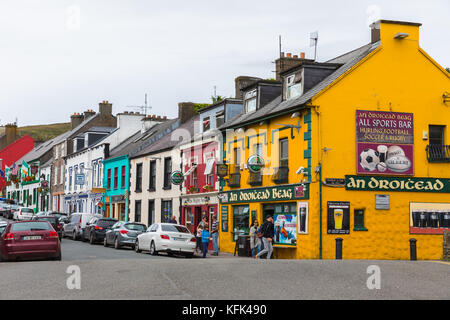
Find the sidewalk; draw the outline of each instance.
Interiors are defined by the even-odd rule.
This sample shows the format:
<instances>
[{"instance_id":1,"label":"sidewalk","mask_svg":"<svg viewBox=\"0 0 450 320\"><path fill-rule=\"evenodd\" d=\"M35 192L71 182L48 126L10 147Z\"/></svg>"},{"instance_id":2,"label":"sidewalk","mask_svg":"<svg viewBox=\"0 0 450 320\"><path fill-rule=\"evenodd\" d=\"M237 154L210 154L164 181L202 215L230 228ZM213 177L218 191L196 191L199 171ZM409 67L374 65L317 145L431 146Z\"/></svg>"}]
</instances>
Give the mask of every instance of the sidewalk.
<instances>
[{"instance_id":1,"label":"sidewalk","mask_svg":"<svg viewBox=\"0 0 450 320\"><path fill-rule=\"evenodd\" d=\"M223 252L219 252L219 255L217 256L212 255L213 251L208 251L207 255L206 255L205 259L209 259L214 258L212 259L229 258L236 258L251 259L251 257L244 257L238 256L237 252L235 256L234 257L233 253ZM194 258L202 258L202 253L198 252L200 253L194 253L193 259Z\"/></svg>"}]
</instances>

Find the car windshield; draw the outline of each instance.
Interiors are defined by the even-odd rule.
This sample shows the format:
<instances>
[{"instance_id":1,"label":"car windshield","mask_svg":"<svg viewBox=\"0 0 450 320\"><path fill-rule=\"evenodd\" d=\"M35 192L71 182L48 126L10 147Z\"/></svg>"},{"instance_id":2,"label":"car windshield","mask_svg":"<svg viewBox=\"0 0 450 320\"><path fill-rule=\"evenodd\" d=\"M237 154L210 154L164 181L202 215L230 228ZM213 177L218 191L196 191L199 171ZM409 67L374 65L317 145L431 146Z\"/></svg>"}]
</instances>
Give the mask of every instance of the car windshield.
<instances>
[{"instance_id":1,"label":"car windshield","mask_svg":"<svg viewBox=\"0 0 450 320\"><path fill-rule=\"evenodd\" d=\"M100 219L99 221L98 219L97 225L101 227L110 227L116 223L117 221L118 220L113 220L107 219L109 220Z\"/></svg>"},{"instance_id":2,"label":"car windshield","mask_svg":"<svg viewBox=\"0 0 450 320\"><path fill-rule=\"evenodd\" d=\"M163 224L161 226L162 231L171 232L189 233L189 231L186 227L178 225L173 225L167 224L169 225Z\"/></svg>"},{"instance_id":3,"label":"car windshield","mask_svg":"<svg viewBox=\"0 0 450 320\"><path fill-rule=\"evenodd\" d=\"M53 224L57 222L57 218L55 217L47 217L43 216L45 217L40 217L36 220L44 221L48 221Z\"/></svg>"},{"instance_id":4,"label":"car windshield","mask_svg":"<svg viewBox=\"0 0 450 320\"><path fill-rule=\"evenodd\" d=\"M30 213L34 213L34 211L32 209L28 208L22 208L21 212L22 211L23 212Z\"/></svg>"},{"instance_id":5,"label":"car windshield","mask_svg":"<svg viewBox=\"0 0 450 320\"><path fill-rule=\"evenodd\" d=\"M126 229L136 231L142 231L142 232L146 230L146 226L141 224L126 224L125 227Z\"/></svg>"},{"instance_id":6,"label":"car windshield","mask_svg":"<svg viewBox=\"0 0 450 320\"><path fill-rule=\"evenodd\" d=\"M10 231L12 232L19 231L26 231L45 230L51 230L51 226L48 222L44 222L36 221L34 222L30 222L16 223L12 224Z\"/></svg>"}]
</instances>

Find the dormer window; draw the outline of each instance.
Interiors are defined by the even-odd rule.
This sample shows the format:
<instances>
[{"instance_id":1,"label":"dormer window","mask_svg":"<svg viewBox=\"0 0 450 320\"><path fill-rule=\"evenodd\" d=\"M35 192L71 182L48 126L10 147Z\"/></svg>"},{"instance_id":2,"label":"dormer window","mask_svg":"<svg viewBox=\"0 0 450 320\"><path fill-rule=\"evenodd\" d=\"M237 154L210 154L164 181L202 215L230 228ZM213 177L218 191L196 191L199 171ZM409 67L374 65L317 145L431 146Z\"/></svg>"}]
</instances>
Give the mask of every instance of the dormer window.
<instances>
[{"instance_id":1,"label":"dormer window","mask_svg":"<svg viewBox=\"0 0 450 320\"><path fill-rule=\"evenodd\" d=\"M203 120L203 132L205 132L209 130L210 130L210 117L205 117Z\"/></svg>"},{"instance_id":2,"label":"dormer window","mask_svg":"<svg viewBox=\"0 0 450 320\"><path fill-rule=\"evenodd\" d=\"M255 88L254 90L250 91L245 94L245 112L248 113L256 111L257 104L256 101L257 95L257 91Z\"/></svg>"},{"instance_id":3,"label":"dormer window","mask_svg":"<svg viewBox=\"0 0 450 320\"><path fill-rule=\"evenodd\" d=\"M222 110L216 113L216 127L218 127L222 125L223 123L224 125L225 119L225 112L226 111Z\"/></svg>"},{"instance_id":4,"label":"dormer window","mask_svg":"<svg viewBox=\"0 0 450 320\"><path fill-rule=\"evenodd\" d=\"M299 96L302 95L303 91L303 86L302 75L303 74L300 73L293 75L287 77L286 80L286 91L285 89L286 100L288 100Z\"/></svg>"}]
</instances>

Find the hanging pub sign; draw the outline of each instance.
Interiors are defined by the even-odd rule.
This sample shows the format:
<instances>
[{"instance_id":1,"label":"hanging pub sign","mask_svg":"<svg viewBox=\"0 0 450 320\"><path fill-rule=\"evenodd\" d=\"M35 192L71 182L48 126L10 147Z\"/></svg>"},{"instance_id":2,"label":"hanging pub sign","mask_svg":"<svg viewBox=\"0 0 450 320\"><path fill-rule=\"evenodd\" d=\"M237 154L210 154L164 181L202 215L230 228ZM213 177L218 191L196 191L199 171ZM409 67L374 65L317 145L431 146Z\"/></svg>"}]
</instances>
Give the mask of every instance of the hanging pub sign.
<instances>
[{"instance_id":1,"label":"hanging pub sign","mask_svg":"<svg viewBox=\"0 0 450 320\"><path fill-rule=\"evenodd\" d=\"M180 185L182 184L184 180L184 176L182 172L180 171L173 171L170 176L171 178L172 183L176 185Z\"/></svg>"},{"instance_id":2,"label":"hanging pub sign","mask_svg":"<svg viewBox=\"0 0 450 320\"><path fill-rule=\"evenodd\" d=\"M218 176L223 178L224 177L228 175L228 165L226 164L218 164L220 163L216 164L216 171Z\"/></svg>"},{"instance_id":3,"label":"hanging pub sign","mask_svg":"<svg viewBox=\"0 0 450 320\"><path fill-rule=\"evenodd\" d=\"M399 175L414 175L414 147L413 124L413 113L408 113L356 110L356 128L357 174Z\"/></svg>"},{"instance_id":4,"label":"hanging pub sign","mask_svg":"<svg viewBox=\"0 0 450 320\"><path fill-rule=\"evenodd\" d=\"M427 192L450 193L450 179L440 178L400 177L390 177L368 176L360 176L346 175L346 184L345 186L346 190L371 191L388 191L411 192Z\"/></svg>"},{"instance_id":5,"label":"hanging pub sign","mask_svg":"<svg viewBox=\"0 0 450 320\"><path fill-rule=\"evenodd\" d=\"M250 172L255 173L259 173L264 165L264 160L260 155L256 154L251 156L250 156L247 161L247 166Z\"/></svg>"},{"instance_id":6,"label":"hanging pub sign","mask_svg":"<svg viewBox=\"0 0 450 320\"><path fill-rule=\"evenodd\" d=\"M327 201L327 234L350 234L350 202L336 201Z\"/></svg>"},{"instance_id":7,"label":"hanging pub sign","mask_svg":"<svg viewBox=\"0 0 450 320\"><path fill-rule=\"evenodd\" d=\"M36 175L37 171L38 173L38 167L39 169L38 165L32 165L31 164L30 169L32 175Z\"/></svg>"}]
</instances>

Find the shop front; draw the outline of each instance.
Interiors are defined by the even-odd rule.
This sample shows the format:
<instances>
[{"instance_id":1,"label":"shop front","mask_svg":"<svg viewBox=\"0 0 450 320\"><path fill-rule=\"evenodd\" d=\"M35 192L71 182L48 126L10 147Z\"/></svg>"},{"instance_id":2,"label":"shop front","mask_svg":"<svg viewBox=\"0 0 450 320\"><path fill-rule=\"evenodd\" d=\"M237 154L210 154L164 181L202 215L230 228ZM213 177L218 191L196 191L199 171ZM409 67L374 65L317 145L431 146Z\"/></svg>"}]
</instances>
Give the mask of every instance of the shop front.
<instances>
[{"instance_id":1,"label":"shop front","mask_svg":"<svg viewBox=\"0 0 450 320\"><path fill-rule=\"evenodd\" d=\"M105 197L106 211L105 215L108 217L117 219L122 221L126 221L126 195L118 195L114 196L111 196Z\"/></svg>"},{"instance_id":2,"label":"shop front","mask_svg":"<svg viewBox=\"0 0 450 320\"><path fill-rule=\"evenodd\" d=\"M246 189L224 192L219 195L220 201L220 229L221 233L220 238L222 245L221 250L233 253L239 236L248 236L252 224L255 219L257 221L260 226L269 215L273 217L275 233L273 241L274 249L274 256L277 258L296 258L298 246L297 235L306 232L308 219L307 213L308 203L304 201L309 198L308 186L300 184L287 185Z\"/></svg>"}]
</instances>

